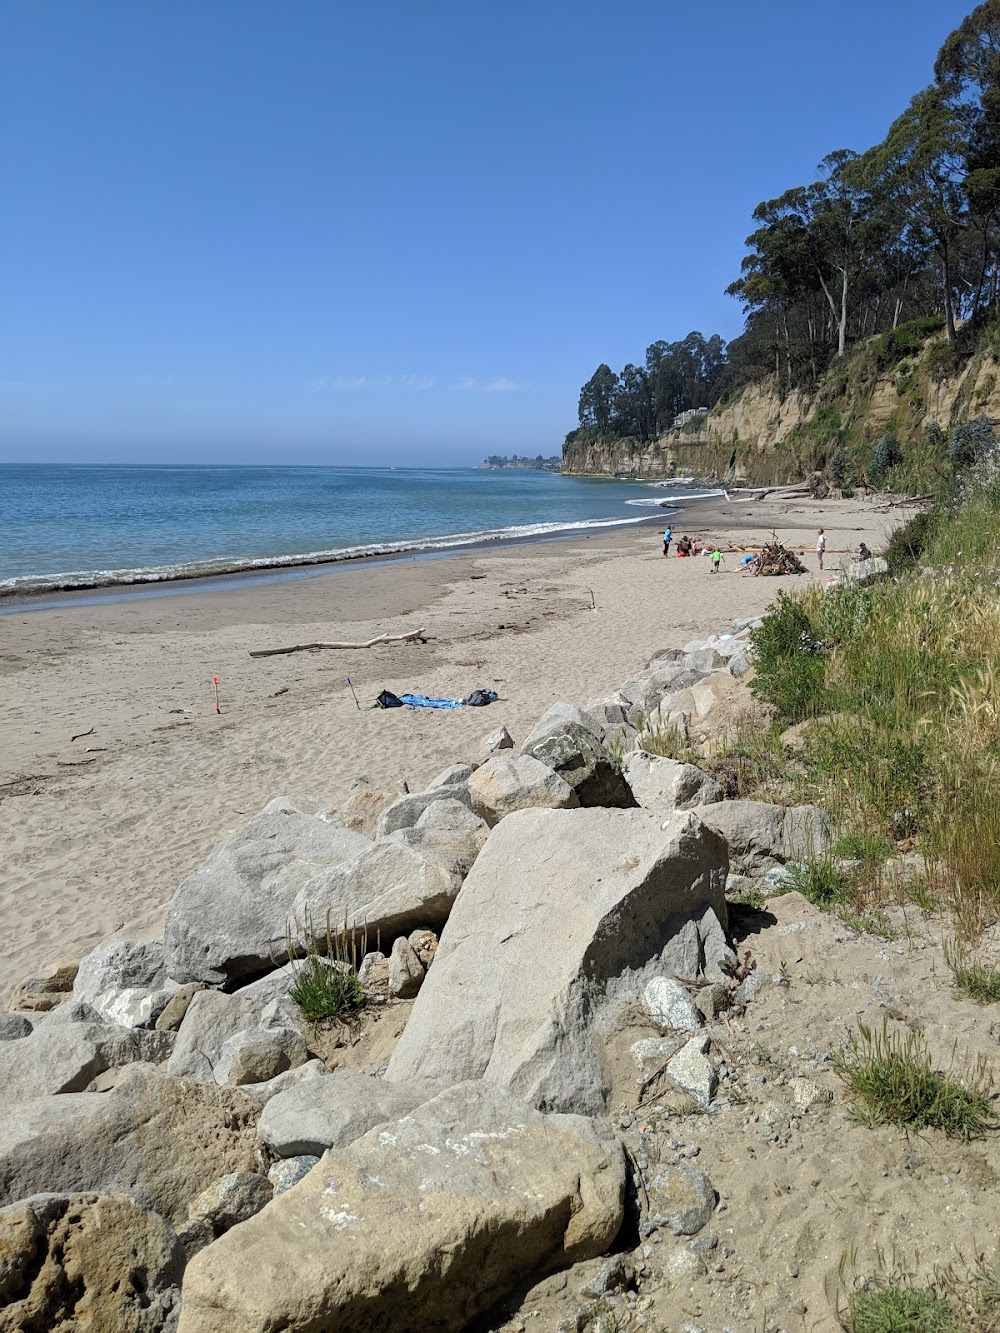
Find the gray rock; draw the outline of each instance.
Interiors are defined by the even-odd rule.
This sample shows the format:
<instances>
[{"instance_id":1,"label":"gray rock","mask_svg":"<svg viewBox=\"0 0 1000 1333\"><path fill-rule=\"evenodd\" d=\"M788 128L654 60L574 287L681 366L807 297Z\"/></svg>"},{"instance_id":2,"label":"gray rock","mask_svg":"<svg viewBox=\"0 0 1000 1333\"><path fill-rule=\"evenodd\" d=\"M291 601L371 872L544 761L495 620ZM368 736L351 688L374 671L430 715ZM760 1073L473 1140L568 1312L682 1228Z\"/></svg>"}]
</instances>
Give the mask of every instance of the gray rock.
<instances>
[{"instance_id":1,"label":"gray rock","mask_svg":"<svg viewBox=\"0 0 1000 1333\"><path fill-rule=\"evenodd\" d=\"M643 1007L657 1025L681 1032L695 1031L702 1026L702 1016L685 988L672 977L654 976L645 986L642 999Z\"/></svg>"},{"instance_id":2,"label":"gray rock","mask_svg":"<svg viewBox=\"0 0 1000 1333\"><path fill-rule=\"evenodd\" d=\"M435 932L428 930L418 930L411 933L408 938L408 943L425 970L429 967L436 953L439 940Z\"/></svg>"},{"instance_id":3,"label":"gray rock","mask_svg":"<svg viewBox=\"0 0 1000 1333\"><path fill-rule=\"evenodd\" d=\"M173 1034L141 1031L97 1023L47 1023L38 1026L26 1037L16 1042L0 1042L0 1096L17 1101L62 1093L84 1092L93 1079L109 1070L138 1061L160 1062L169 1056L173 1045Z\"/></svg>"},{"instance_id":4,"label":"gray rock","mask_svg":"<svg viewBox=\"0 0 1000 1333\"><path fill-rule=\"evenodd\" d=\"M136 988L151 991L162 989L169 975L165 968L164 947L161 941L136 942L114 935L82 958L73 985L73 999L86 1001L100 1010L97 999L108 992L119 992Z\"/></svg>"},{"instance_id":5,"label":"gray rock","mask_svg":"<svg viewBox=\"0 0 1000 1333\"><path fill-rule=\"evenodd\" d=\"M289 966L257 981L232 994L211 990L200 991L192 997L177 1035L176 1043L168 1064L168 1072L174 1076L214 1081L214 1068L220 1059L225 1042L239 1032L269 1026L285 1027L301 1030L305 1024L288 993L294 981L294 967Z\"/></svg>"},{"instance_id":6,"label":"gray rock","mask_svg":"<svg viewBox=\"0 0 1000 1333\"><path fill-rule=\"evenodd\" d=\"M589 730L575 722L552 720L543 732L537 727L522 747L522 752L538 760L559 775L575 793L579 804L584 807L593 806L627 808L635 804L631 792L620 771L602 745Z\"/></svg>"},{"instance_id":7,"label":"gray rock","mask_svg":"<svg viewBox=\"0 0 1000 1333\"><path fill-rule=\"evenodd\" d=\"M752 653L749 646L735 653L729 659L728 665L731 676L738 677L745 676L753 664Z\"/></svg>"},{"instance_id":8,"label":"gray rock","mask_svg":"<svg viewBox=\"0 0 1000 1333\"><path fill-rule=\"evenodd\" d=\"M51 965L42 972L22 979L14 988L8 1006L11 1011L48 1012L65 1002L71 993L78 966L76 961L60 961Z\"/></svg>"},{"instance_id":9,"label":"gray rock","mask_svg":"<svg viewBox=\"0 0 1000 1333\"><path fill-rule=\"evenodd\" d=\"M375 843L358 858L322 874L313 875L301 885L293 906L295 920L303 927L329 919L350 929L367 929L368 935L392 938L420 927L441 928L448 916L463 880L463 864L447 863L438 850L432 852L412 844L406 835L420 832L420 820L415 830L402 830ZM421 818L427 818L434 809L433 805Z\"/></svg>"},{"instance_id":10,"label":"gray rock","mask_svg":"<svg viewBox=\"0 0 1000 1333\"><path fill-rule=\"evenodd\" d=\"M499 755L487 760L470 778L470 790L474 809L492 826L511 813L532 808L566 809L578 807L578 798L570 786L548 766L528 755Z\"/></svg>"},{"instance_id":11,"label":"gray rock","mask_svg":"<svg viewBox=\"0 0 1000 1333\"><path fill-rule=\"evenodd\" d=\"M217 984L252 975L286 959L286 937L299 890L308 877L340 865L373 846L367 838L303 812L290 800L276 799L212 852L206 861L181 884L168 905L165 933L165 959L168 975L180 982L199 980Z\"/></svg>"},{"instance_id":12,"label":"gray rock","mask_svg":"<svg viewBox=\"0 0 1000 1333\"><path fill-rule=\"evenodd\" d=\"M459 801L471 809L467 778L464 782L447 784L418 793L407 794L392 802L381 814L377 823L377 837L384 837L398 830L413 827L428 808L436 802L447 799Z\"/></svg>"},{"instance_id":13,"label":"gray rock","mask_svg":"<svg viewBox=\"0 0 1000 1333\"><path fill-rule=\"evenodd\" d=\"M192 997L196 992L205 988L205 982L191 982L180 986L175 990L154 1022L157 1030L170 1031L176 1031L180 1028Z\"/></svg>"},{"instance_id":14,"label":"gray rock","mask_svg":"<svg viewBox=\"0 0 1000 1333\"><path fill-rule=\"evenodd\" d=\"M452 1089L401 1120L375 1128L346 1148L330 1151L297 1186L276 1198L265 1210L197 1255L185 1271L183 1333L244 1333L249 1328L278 1328L294 1333L326 1327L460 1330L530 1274L601 1255L617 1234L623 1215L624 1171L622 1148L604 1127L579 1117L543 1116L504 1091L475 1082Z\"/></svg>"},{"instance_id":15,"label":"gray rock","mask_svg":"<svg viewBox=\"0 0 1000 1333\"><path fill-rule=\"evenodd\" d=\"M554 729L558 729L562 724L571 723L581 727L592 735L598 741L602 741L602 728L589 713L573 705L563 702L557 702L549 707L525 739L521 750L526 751L531 744L547 735Z\"/></svg>"},{"instance_id":16,"label":"gray rock","mask_svg":"<svg viewBox=\"0 0 1000 1333\"><path fill-rule=\"evenodd\" d=\"M427 784L427 790L431 790L451 786L464 786L474 771L474 765L467 763L457 763L450 766L441 772L434 780Z\"/></svg>"},{"instance_id":17,"label":"gray rock","mask_svg":"<svg viewBox=\"0 0 1000 1333\"><path fill-rule=\"evenodd\" d=\"M889 569L887 561L882 557L871 557L870 559L845 565L837 572L837 581L841 583L863 584L888 575Z\"/></svg>"},{"instance_id":18,"label":"gray rock","mask_svg":"<svg viewBox=\"0 0 1000 1333\"><path fill-rule=\"evenodd\" d=\"M125 1027L140 1028L154 1027L173 995L174 989L159 989L153 990L143 987L129 987L122 989L110 989L99 994L89 1003L101 1020Z\"/></svg>"},{"instance_id":19,"label":"gray rock","mask_svg":"<svg viewBox=\"0 0 1000 1333\"><path fill-rule=\"evenodd\" d=\"M601 731L602 738L608 725L619 725L627 722L631 702L617 693L598 699L589 701L582 711Z\"/></svg>"},{"instance_id":20,"label":"gray rock","mask_svg":"<svg viewBox=\"0 0 1000 1333\"><path fill-rule=\"evenodd\" d=\"M727 871L726 846L689 811L666 820L644 811L596 810L526 811L509 816L495 829L465 883L408 1022L390 1060L386 1077L396 1083L426 1077L447 1084L475 1078L507 1085L538 1107L601 1112L609 1085L600 1030L640 996L648 978L662 971L678 931L709 904L725 919L724 883Z\"/></svg>"},{"instance_id":21,"label":"gray rock","mask_svg":"<svg viewBox=\"0 0 1000 1333\"><path fill-rule=\"evenodd\" d=\"M641 1074L645 1076L657 1069L664 1067L671 1056L676 1052L677 1044L676 1038L645 1038L637 1041L630 1046L629 1051Z\"/></svg>"},{"instance_id":22,"label":"gray rock","mask_svg":"<svg viewBox=\"0 0 1000 1333\"><path fill-rule=\"evenodd\" d=\"M584 1297L599 1300L615 1292L634 1286L635 1280L634 1265L626 1255L613 1255L604 1261L595 1277L584 1286L581 1293Z\"/></svg>"},{"instance_id":23,"label":"gray rock","mask_svg":"<svg viewBox=\"0 0 1000 1333\"><path fill-rule=\"evenodd\" d=\"M707 646L686 653L683 662L685 668L705 673L720 669L726 665L727 659L715 646Z\"/></svg>"},{"instance_id":24,"label":"gray rock","mask_svg":"<svg viewBox=\"0 0 1000 1333\"><path fill-rule=\"evenodd\" d=\"M484 749L489 753L493 753L514 748L514 740L506 727L502 727L485 738L483 743Z\"/></svg>"},{"instance_id":25,"label":"gray rock","mask_svg":"<svg viewBox=\"0 0 1000 1333\"><path fill-rule=\"evenodd\" d=\"M649 668L659 665L665 665L680 662L683 658L686 651L682 648L673 647L659 650L652 655L648 663Z\"/></svg>"},{"instance_id":26,"label":"gray rock","mask_svg":"<svg viewBox=\"0 0 1000 1333\"><path fill-rule=\"evenodd\" d=\"M33 1024L27 1016L21 1013L0 1013L0 1041L13 1041L29 1036L33 1029Z\"/></svg>"},{"instance_id":27,"label":"gray rock","mask_svg":"<svg viewBox=\"0 0 1000 1333\"><path fill-rule=\"evenodd\" d=\"M640 1229L643 1235L647 1235L663 1227L678 1236L693 1236L711 1220L716 1205L716 1195L708 1177L702 1171L686 1166L668 1166L662 1168L646 1182L649 1201L649 1212Z\"/></svg>"},{"instance_id":28,"label":"gray rock","mask_svg":"<svg viewBox=\"0 0 1000 1333\"><path fill-rule=\"evenodd\" d=\"M109 1093L70 1093L18 1102L17 1113L0 1116L0 1205L44 1190L127 1194L176 1225L186 1221L188 1203L212 1180L228 1172L259 1167L260 1145L255 1129L260 1107L238 1090L168 1078L146 1064L125 1067Z\"/></svg>"},{"instance_id":29,"label":"gray rock","mask_svg":"<svg viewBox=\"0 0 1000 1333\"><path fill-rule=\"evenodd\" d=\"M389 993L397 998L412 998L417 994L423 982L425 974L423 966L406 938L401 936L394 941L389 961L389 972L388 985Z\"/></svg>"},{"instance_id":30,"label":"gray rock","mask_svg":"<svg viewBox=\"0 0 1000 1333\"><path fill-rule=\"evenodd\" d=\"M710 1040L703 1036L696 1036L688 1041L667 1066L668 1077L700 1106L707 1107L710 1103L718 1085L717 1075L707 1055Z\"/></svg>"},{"instance_id":31,"label":"gray rock","mask_svg":"<svg viewBox=\"0 0 1000 1333\"><path fill-rule=\"evenodd\" d=\"M320 1155L329 1147L345 1147L376 1125L400 1118L434 1095L434 1089L425 1084L399 1085L358 1072L338 1070L321 1079L311 1081L288 1090L273 1098L264 1107L258 1128L261 1139L280 1157L295 1157L304 1154Z\"/></svg>"},{"instance_id":32,"label":"gray rock","mask_svg":"<svg viewBox=\"0 0 1000 1333\"><path fill-rule=\"evenodd\" d=\"M294 1067L290 1068L270 1079L263 1082L241 1085L244 1092L262 1106L279 1094L310 1080L321 1077L326 1077L330 1072L320 1059L314 1058Z\"/></svg>"},{"instance_id":33,"label":"gray rock","mask_svg":"<svg viewBox=\"0 0 1000 1333\"><path fill-rule=\"evenodd\" d=\"M761 971L757 970L749 973L739 986L734 997L734 1004L745 1005L751 1002L770 984L767 975Z\"/></svg>"},{"instance_id":34,"label":"gray rock","mask_svg":"<svg viewBox=\"0 0 1000 1333\"><path fill-rule=\"evenodd\" d=\"M485 841L489 831L485 821L465 803L454 800L448 795L455 788L443 788L443 798L431 804L412 827L399 830L390 836L395 841L410 847L440 863L449 874L464 879Z\"/></svg>"},{"instance_id":35,"label":"gray rock","mask_svg":"<svg viewBox=\"0 0 1000 1333\"><path fill-rule=\"evenodd\" d=\"M163 1219L129 1199L92 1193L40 1193L0 1209L0 1327L4 1330L91 1330L95 1333L166 1333L175 1328L184 1255L174 1232Z\"/></svg>"},{"instance_id":36,"label":"gray rock","mask_svg":"<svg viewBox=\"0 0 1000 1333\"><path fill-rule=\"evenodd\" d=\"M284 1159L274 1163L268 1171L268 1179L272 1184L274 1197L283 1193L301 1180L320 1160L320 1156L303 1154Z\"/></svg>"},{"instance_id":37,"label":"gray rock","mask_svg":"<svg viewBox=\"0 0 1000 1333\"><path fill-rule=\"evenodd\" d=\"M387 988L389 979L389 961L381 951L371 951L365 955L358 970L359 981L364 988L370 989Z\"/></svg>"},{"instance_id":38,"label":"gray rock","mask_svg":"<svg viewBox=\"0 0 1000 1333\"><path fill-rule=\"evenodd\" d=\"M238 1086L268 1082L287 1070L305 1064L308 1058L306 1045L300 1033L284 1028L270 1028L238 1032L224 1042L213 1071L216 1083Z\"/></svg>"},{"instance_id":39,"label":"gray rock","mask_svg":"<svg viewBox=\"0 0 1000 1333\"><path fill-rule=\"evenodd\" d=\"M696 766L637 750L627 757L624 767L624 776L638 805L645 809L667 812L676 809L690 808L722 801L724 793L719 784Z\"/></svg>"},{"instance_id":40,"label":"gray rock","mask_svg":"<svg viewBox=\"0 0 1000 1333\"><path fill-rule=\"evenodd\" d=\"M273 1185L266 1177L256 1172L240 1171L226 1174L212 1184L189 1204L189 1220L203 1219L208 1222L215 1236L220 1235L258 1213L270 1201L273 1194Z\"/></svg>"},{"instance_id":41,"label":"gray rock","mask_svg":"<svg viewBox=\"0 0 1000 1333\"><path fill-rule=\"evenodd\" d=\"M699 816L726 839L732 853L751 871L764 871L777 863L821 857L830 843L831 828L828 816L814 806L785 807L750 801L725 801L698 807Z\"/></svg>"}]
</instances>

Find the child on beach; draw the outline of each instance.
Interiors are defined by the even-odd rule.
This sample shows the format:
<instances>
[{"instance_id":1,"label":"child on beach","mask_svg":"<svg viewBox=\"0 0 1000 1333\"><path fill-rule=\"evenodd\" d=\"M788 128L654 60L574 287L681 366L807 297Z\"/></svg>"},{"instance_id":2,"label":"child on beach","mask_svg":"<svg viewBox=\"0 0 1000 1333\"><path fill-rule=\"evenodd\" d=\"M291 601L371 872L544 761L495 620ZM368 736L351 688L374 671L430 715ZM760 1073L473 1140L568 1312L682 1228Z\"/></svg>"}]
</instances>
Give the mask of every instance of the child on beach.
<instances>
[{"instance_id":1,"label":"child on beach","mask_svg":"<svg viewBox=\"0 0 1000 1333\"><path fill-rule=\"evenodd\" d=\"M723 558L721 551L717 546L711 551L711 572L715 573L719 572L719 568Z\"/></svg>"},{"instance_id":2,"label":"child on beach","mask_svg":"<svg viewBox=\"0 0 1000 1333\"><path fill-rule=\"evenodd\" d=\"M669 554L669 549L672 538L672 531L669 525L667 526L663 534L663 554L666 558Z\"/></svg>"},{"instance_id":3,"label":"child on beach","mask_svg":"<svg viewBox=\"0 0 1000 1333\"><path fill-rule=\"evenodd\" d=\"M816 550L819 571L823 572L823 563L826 541L824 529L819 528L817 537Z\"/></svg>"}]
</instances>

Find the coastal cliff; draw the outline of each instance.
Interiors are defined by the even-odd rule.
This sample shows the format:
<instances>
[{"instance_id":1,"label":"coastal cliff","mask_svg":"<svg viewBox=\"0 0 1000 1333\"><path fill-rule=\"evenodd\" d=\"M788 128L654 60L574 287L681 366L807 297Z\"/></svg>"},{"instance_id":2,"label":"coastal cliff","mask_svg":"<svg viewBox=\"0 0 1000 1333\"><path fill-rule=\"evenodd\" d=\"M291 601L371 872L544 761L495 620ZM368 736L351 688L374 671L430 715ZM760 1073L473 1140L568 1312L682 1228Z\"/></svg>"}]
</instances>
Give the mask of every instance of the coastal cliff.
<instances>
[{"instance_id":1,"label":"coastal cliff","mask_svg":"<svg viewBox=\"0 0 1000 1333\"><path fill-rule=\"evenodd\" d=\"M687 476L723 479L731 484L768 485L797 481L828 465L835 451L842 448L855 459L859 476L864 472L864 457L878 438L889 431L904 449L918 451L930 438L971 417L983 416L1000 423L1000 337L985 337L970 355L954 357L941 336L925 340L913 354L895 358L895 345L887 334L861 342L830 366L814 392L782 387L773 375L743 388L736 396L655 439L643 442L633 437L602 436L586 428L569 433L561 460L563 474L664 478Z\"/></svg>"}]
</instances>

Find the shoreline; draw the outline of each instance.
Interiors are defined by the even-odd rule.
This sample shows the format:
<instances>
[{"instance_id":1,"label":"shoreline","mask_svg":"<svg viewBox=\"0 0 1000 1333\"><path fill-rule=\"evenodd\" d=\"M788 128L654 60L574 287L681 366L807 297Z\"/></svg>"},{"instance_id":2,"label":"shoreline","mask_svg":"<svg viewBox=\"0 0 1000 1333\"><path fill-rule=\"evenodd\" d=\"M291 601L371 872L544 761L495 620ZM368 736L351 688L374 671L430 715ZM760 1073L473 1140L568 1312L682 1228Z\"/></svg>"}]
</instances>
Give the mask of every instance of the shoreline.
<instances>
[{"instance_id":1,"label":"shoreline","mask_svg":"<svg viewBox=\"0 0 1000 1333\"><path fill-rule=\"evenodd\" d=\"M121 926L156 920L177 886L219 842L275 796L312 796L336 811L364 779L373 788L418 790L455 759L482 760L484 737L505 725L518 743L552 702L582 703L607 693L662 649L729 628L731 620L760 613L780 590L804 586L815 573L815 557L807 553L805 577L773 579L739 575L733 559L713 578L706 561L663 559L655 530L642 523L562 538L339 566L309 574L364 571L364 578L235 579L217 591L185 583L169 597L126 595L95 604L84 595L63 606L19 607L0 619L3 750L0 754L0 836L7 851L0 906L8 925L8 948L0 962L0 993L50 959L77 956ZM830 550L866 541L876 550L904 514L882 516L856 500L729 506L713 499L684 511L683 527L721 539L766 539L774 526L786 544L811 548L816 526L827 527ZM383 689L457 698L487 687L501 696L489 709L357 711L346 677L365 706ZM329 640L362 641L426 627L429 642L250 659L250 650ZM215 714L212 680L220 681L221 715Z\"/></svg>"}]
</instances>

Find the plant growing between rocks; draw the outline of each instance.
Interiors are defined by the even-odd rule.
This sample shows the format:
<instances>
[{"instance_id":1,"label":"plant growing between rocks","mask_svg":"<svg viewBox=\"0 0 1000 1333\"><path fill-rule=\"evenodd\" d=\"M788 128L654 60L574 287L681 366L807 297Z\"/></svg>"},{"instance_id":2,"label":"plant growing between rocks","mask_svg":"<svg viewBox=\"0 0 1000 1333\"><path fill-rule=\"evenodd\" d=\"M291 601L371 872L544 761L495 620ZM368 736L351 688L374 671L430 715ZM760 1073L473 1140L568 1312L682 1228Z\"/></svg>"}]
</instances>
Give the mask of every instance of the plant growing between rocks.
<instances>
[{"instance_id":1,"label":"plant growing between rocks","mask_svg":"<svg viewBox=\"0 0 1000 1333\"><path fill-rule=\"evenodd\" d=\"M297 1004L304 1019L311 1023L319 1023L342 1018L361 1007L367 998L358 976L358 967L367 950L367 930L359 934L352 928L349 932L345 923L343 929L333 930L328 912L322 935L317 936L310 921L306 922L305 935L308 942L304 957L298 957L291 927L286 930L288 956L296 970L293 984L289 991L290 998Z\"/></svg>"}]
</instances>

